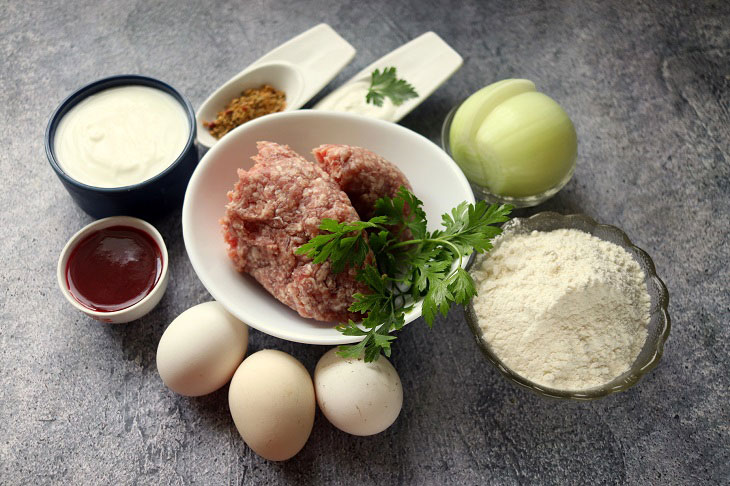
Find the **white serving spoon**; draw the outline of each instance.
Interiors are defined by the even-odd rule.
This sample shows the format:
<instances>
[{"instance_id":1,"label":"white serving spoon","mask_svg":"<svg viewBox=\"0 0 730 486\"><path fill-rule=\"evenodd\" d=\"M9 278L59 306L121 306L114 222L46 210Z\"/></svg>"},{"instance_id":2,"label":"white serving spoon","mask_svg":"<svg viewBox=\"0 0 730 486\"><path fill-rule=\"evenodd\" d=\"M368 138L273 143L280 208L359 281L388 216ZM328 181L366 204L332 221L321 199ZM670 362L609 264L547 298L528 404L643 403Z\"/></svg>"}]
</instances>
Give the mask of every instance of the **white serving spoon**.
<instances>
[{"instance_id":1,"label":"white serving spoon","mask_svg":"<svg viewBox=\"0 0 730 486\"><path fill-rule=\"evenodd\" d=\"M244 90L267 84L286 93L286 111L296 110L302 106L333 79L354 57L356 50L327 24L319 24L281 45L260 58L224 84L206 99L196 113L198 143L209 149L219 140L211 135L202 123L213 121L221 110L234 98L239 96Z\"/></svg>"},{"instance_id":2,"label":"white serving spoon","mask_svg":"<svg viewBox=\"0 0 730 486\"><path fill-rule=\"evenodd\" d=\"M427 32L403 45L374 62L354 76L342 86L328 95L315 105L312 109L330 111L345 111L394 122L399 121L422 102L457 71L463 63L463 58L434 32ZM391 66L397 68L397 77L410 83L418 93L418 97L410 99L395 107L387 98L381 107L366 103L365 98L370 84L371 74L376 68L381 70Z\"/></svg>"}]
</instances>

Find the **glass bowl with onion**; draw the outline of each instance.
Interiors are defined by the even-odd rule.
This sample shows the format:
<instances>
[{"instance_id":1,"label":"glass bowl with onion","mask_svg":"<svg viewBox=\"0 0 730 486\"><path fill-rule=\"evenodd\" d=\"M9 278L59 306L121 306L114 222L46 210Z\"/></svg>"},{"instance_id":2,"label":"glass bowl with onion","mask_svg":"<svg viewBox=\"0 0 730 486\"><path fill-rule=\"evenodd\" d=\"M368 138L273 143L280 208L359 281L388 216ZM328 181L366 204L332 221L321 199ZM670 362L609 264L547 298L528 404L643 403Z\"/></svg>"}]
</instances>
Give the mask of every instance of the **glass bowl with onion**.
<instances>
[{"instance_id":1,"label":"glass bowl with onion","mask_svg":"<svg viewBox=\"0 0 730 486\"><path fill-rule=\"evenodd\" d=\"M567 184L573 175L577 156L577 137L573 123L561 106L551 98L537 91L534 83L524 79L507 79L492 84L479 90L455 106L446 116L441 133L442 147L462 169L477 197L492 202L510 204L518 208L538 205L554 195Z\"/></svg>"},{"instance_id":2,"label":"glass bowl with onion","mask_svg":"<svg viewBox=\"0 0 730 486\"><path fill-rule=\"evenodd\" d=\"M507 379L512 383L543 396L563 399L590 400L604 397L612 393L626 390L636 384L643 376L656 367L662 357L664 346L670 332L670 318L668 312L669 295L665 285L657 275L653 261L647 253L633 244L625 233L617 227L598 223L594 220L582 214L564 215L553 212L542 212L528 218L514 218L503 226L504 233L513 234L529 234L534 231L547 232L560 229L573 229L581 231L617 245L625 250L639 265L643 271L647 289L650 299L649 320L646 339L638 355L626 371L602 385L578 390L560 389L542 385L530 380L514 371L504 360L497 355L485 338L480 323L480 318L475 310L473 299L465 308L465 318L478 345L486 359L490 363ZM473 273L476 258L472 258L467 267ZM490 258L488 253L482 258Z\"/></svg>"}]
</instances>

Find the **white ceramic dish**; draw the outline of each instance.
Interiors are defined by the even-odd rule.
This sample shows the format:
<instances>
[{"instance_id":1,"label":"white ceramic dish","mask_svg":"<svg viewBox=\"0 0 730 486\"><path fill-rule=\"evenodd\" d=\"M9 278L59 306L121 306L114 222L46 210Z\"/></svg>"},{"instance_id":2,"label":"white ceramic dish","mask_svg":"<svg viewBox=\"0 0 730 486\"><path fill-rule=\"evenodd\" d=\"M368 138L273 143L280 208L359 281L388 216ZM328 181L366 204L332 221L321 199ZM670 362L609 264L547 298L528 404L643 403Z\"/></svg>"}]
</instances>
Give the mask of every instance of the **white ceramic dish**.
<instances>
[{"instance_id":1,"label":"white ceramic dish","mask_svg":"<svg viewBox=\"0 0 730 486\"><path fill-rule=\"evenodd\" d=\"M426 138L399 125L349 114L303 110L294 112L272 114L244 124L227 135L203 157L190 181L183 206L182 219L184 241L191 263L201 281L216 300L235 316L247 324L265 333L291 341L314 344L329 345L357 342L361 338L342 335L333 328L336 323L325 323L303 318L273 297L251 277L237 272L228 258L219 222L227 202L227 194L237 180L237 168L251 168L253 163L250 157L256 154L256 142L262 140L286 144L307 159L312 160L311 150L323 143L348 144L368 148L396 164L407 176L417 196L423 200L431 231L440 225L441 215L462 201L474 202L474 197L467 180L451 158ZM406 317L406 322L414 321L422 312L418 303Z\"/></svg>"},{"instance_id":2,"label":"white ceramic dish","mask_svg":"<svg viewBox=\"0 0 730 486\"><path fill-rule=\"evenodd\" d=\"M354 76L342 86L328 95L315 105L313 109L331 111L350 111L343 108L352 105L352 97L359 96L361 100L354 108L366 116L382 119L393 122L398 122L427 98L462 66L463 60L461 56L434 32L426 32L375 61ZM396 107L388 100L379 108L365 102L365 96L370 85L371 74L376 68L381 70L391 66L396 67L398 77L411 83L419 95L407 101Z\"/></svg>"},{"instance_id":3,"label":"white ceramic dish","mask_svg":"<svg viewBox=\"0 0 730 486\"><path fill-rule=\"evenodd\" d=\"M140 219L126 216L114 216L95 221L84 227L70 238L60 254L57 267L57 281L60 289L65 298L77 309L93 319L108 323L126 323L140 318L154 309L161 299L167 288L169 277L169 263L167 249L162 236L154 226ZM149 294L140 301L127 308L111 312L101 312L92 310L80 304L70 292L66 278L66 267L73 250L81 241L92 233L113 226L128 226L141 230L150 236L157 243L162 255L162 268L160 278Z\"/></svg>"},{"instance_id":4,"label":"white ceramic dish","mask_svg":"<svg viewBox=\"0 0 730 486\"><path fill-rule=\"evenodd\" d=\"M319 24L279 46L257 60L224 84L206 99L196 113L198 143L206 147L211 147L218 142L202 124L214 120L219 112L234 98L240 95L243 90L267 84L286 93L286 112L299 109L341 71L354 57L356 50L327 24Z\"/></svg>"}]
</instances>

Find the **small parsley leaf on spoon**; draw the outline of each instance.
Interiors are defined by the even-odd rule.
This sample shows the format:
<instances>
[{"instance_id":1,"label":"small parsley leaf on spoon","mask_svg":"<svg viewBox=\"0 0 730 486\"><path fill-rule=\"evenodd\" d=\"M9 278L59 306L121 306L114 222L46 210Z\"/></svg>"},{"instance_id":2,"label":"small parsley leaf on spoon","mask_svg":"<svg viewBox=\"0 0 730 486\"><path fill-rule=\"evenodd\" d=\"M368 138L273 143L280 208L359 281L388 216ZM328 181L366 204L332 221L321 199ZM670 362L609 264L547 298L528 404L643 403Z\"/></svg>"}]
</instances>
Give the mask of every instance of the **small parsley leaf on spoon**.
<instances>
[{"instance_id":1,"label":"small parsley leaf on spoon","mask_svg":"<svg viewBox=\"0 0 730 486\"><path fill-rule=\"evenodd\" d=\"M396 67L385 67L381 73L379 69L375 69L371 75L371 83L366 95L366 103L371 103L376 106L381 107L386 97L390 99L395 106L399 106L404 102L409 99L418 97L418 94L413 86L403 79L397 79Z\"/></svg>"}]
</instances>

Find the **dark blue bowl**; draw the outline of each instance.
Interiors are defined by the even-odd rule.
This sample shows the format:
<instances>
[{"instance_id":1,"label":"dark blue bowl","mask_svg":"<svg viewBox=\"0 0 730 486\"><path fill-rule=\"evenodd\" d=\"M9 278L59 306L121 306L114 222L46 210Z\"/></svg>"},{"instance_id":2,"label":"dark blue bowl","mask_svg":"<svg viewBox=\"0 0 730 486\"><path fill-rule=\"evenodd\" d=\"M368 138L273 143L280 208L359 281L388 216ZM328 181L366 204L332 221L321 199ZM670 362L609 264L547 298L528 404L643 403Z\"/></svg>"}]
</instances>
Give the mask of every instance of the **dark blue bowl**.
<instances>
[{"instance_id":1,"label":"dark blue bowl","mask_svg":"<svg viewBox=\"0 0 730 486\"><path fill-rule=\"evenodd\" d=\"M169 85L156 79L138 75L118 75L96 81L81 88L64 100L51 116L45 135L45 149L51 166L73 199L86 213L97 218L120 215L124 215L145 218L160 216L181 206L188 182L199 160L194 141L196 137L196 124L194 111L190 103L177 91ZM140 183L123 187L105 188L87 185L72 178L64 172L56 158L54 148L54 138L58 124L62 118L68 111L85 98L106 89L125 85L141 85L159 89L173 96L184 108L187 115L189 130L189 136L183 151L169 167L155 176Z\"/></svg>"}]
</instances>

